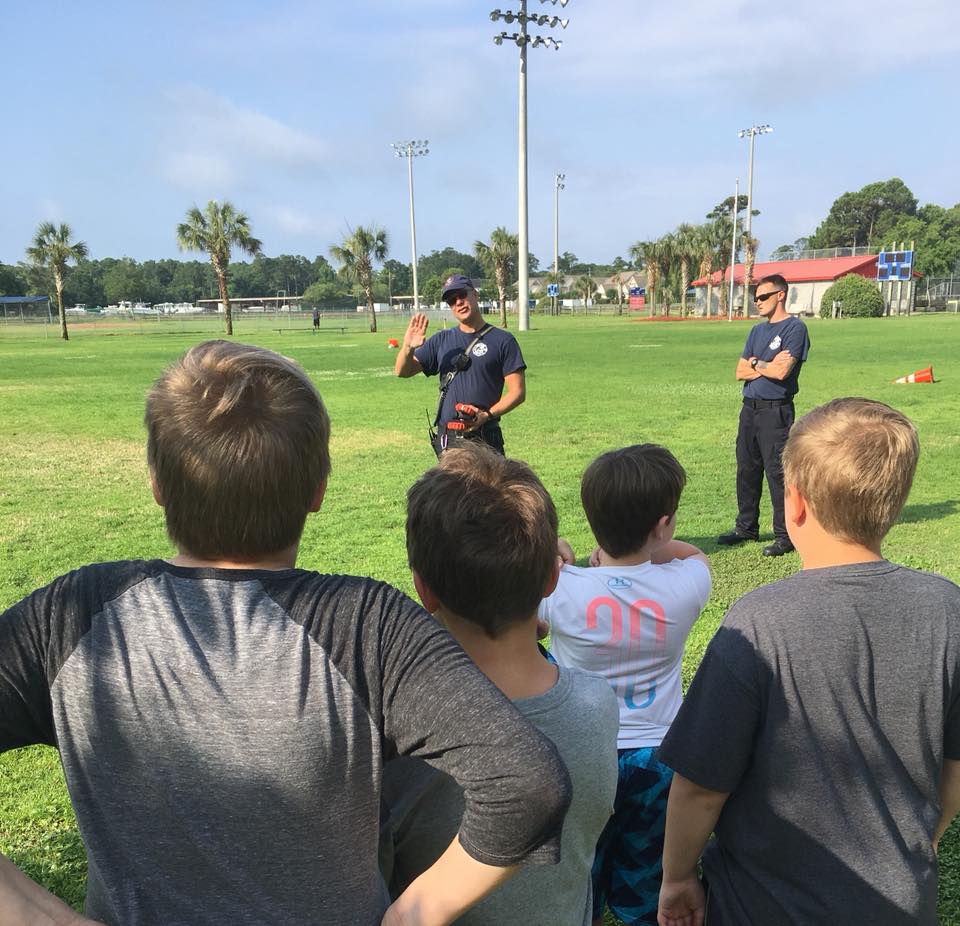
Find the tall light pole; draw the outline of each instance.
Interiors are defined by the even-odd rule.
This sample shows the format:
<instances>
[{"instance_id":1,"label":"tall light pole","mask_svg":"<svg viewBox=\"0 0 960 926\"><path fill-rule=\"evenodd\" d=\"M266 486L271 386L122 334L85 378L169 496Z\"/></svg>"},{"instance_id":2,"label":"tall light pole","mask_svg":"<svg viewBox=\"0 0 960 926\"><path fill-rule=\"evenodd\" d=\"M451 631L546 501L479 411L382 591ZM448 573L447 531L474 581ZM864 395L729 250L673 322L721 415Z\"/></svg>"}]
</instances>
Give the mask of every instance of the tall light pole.
<instances>
[{"instance_id":1,"label":"tall light pole","mask_svg":"<svg viewBox=\"0 0 960 926\"><path fill-rule=\"evenodd\" d=\"M558 262L559 256L559 224L558 220L559 212L559 192L565 188L565 174L559 173L555 173L555 180L554 203L554 255L553 268L555 276L559 276ZM558 297L554 295L554 309L556 315L557 301Z\"/></svg>"},{"instance_id":2,"label":"tall light pole","mask_svg":"<svg viewBox=\"0 0 960 926\"><path fill-rule=\"evenodd\" d=\"M549 36L528 35L528 24L554 28L558 25L565 29L569 21L556 16L527 14L527 0L520 0L519 12L495 10L490 13L491 20L495 22L502 19L507 23L519 22L520 32L509 34L504 31L494 37L494 42L500 46L506 40L515 42L520 50L519 89L518 222L518 326L521 331L529 330L529 310L528 301L529 283L528 260L529 249L527 175L527 46L559 48L562 43ZM560 4L563 8L570 0L539 0L542 3Z\"/></svg>"},{"instance_id":3,"label":"tall light pole","mask_svg":"<svg viewBox=\"0 0 960 926\"><path fill-rule=\"evenodd\" d=\"M748 237L751 233L752 223L752 193L755 136L773 132L773 127L767 124L753 126L739 131L738 138L749 137L749 160L748 164L747 195L748 200L746 218L745 233Z\"/></svg>"},{"instance_id":4,"label":"tall light pole","mask_svg":"<svg viewBox=\"0 0 960 926\"><path fill-rule=\"evenodd\" d=\"M733 202L732 213L733 220L732 227L731 265L731 276L729 289L728 310L728 321L733 321L734 284L737 246L737 222L739 199L739 178L737 178L735 188L735 194Z\"/></svg>"},{"instance_id":5,"label":"tall light pole","mask_svg":"<svg viewBox=\"0 0 960 926\"><path fill-rule=\"evenodd\" d=\"M412 140L403 142L391 143L397 157L406 158L408 162L409 200L412 257L413 307L415 313L420 310L417 271L417 256L414 201L413 170L413 158L417 156L424 156L429 153L428 140Z\"/></svg>"}]
</instances>

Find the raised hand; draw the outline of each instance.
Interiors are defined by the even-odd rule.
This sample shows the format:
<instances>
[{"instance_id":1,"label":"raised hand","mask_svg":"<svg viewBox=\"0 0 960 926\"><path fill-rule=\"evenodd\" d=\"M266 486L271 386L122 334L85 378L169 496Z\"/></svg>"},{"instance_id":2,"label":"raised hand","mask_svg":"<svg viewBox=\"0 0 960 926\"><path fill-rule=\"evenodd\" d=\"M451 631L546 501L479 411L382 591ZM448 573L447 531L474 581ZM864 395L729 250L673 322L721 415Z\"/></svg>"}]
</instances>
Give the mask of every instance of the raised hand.
<instances>
[{"instance_id":1,"label":"raised hand","mask_svg":"<svg viewBox=\"0 0 960 926\"><path fill-rule=\"evenodd\" d=\"M422 345L426 339L426 334L429 324L429 320L427 316L421 312L412 316L404 336L404 346L412 350L414 350Z\"/></svg>"}]
</instances>

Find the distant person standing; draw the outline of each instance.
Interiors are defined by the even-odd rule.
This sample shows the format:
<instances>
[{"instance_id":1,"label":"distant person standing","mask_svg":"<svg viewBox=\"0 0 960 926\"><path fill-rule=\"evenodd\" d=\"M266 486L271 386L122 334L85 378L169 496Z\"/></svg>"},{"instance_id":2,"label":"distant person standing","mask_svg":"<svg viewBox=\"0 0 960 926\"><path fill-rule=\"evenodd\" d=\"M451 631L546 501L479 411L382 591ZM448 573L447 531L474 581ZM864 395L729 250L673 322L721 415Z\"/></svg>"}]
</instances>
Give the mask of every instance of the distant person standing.
<instances>
[{"instance_id":1,"label":"distant person standing","mask_svg":"<svg viewBox=\"0 0 960 926\"><path fill-rule=\"evenodd\" d=\"M793 399L798 390L799 373L809 351L809 338L805 324L786 310L787 282L781 275L769 275L758 281L755 298L758 313L765 321L753 327L736 368L736 379L744 381L743 396L736 447L738 513L734 530L718 537L718 543L730 546L759 539L759 510L764 473L767 480L773 512L774 541L761 550L765 556L780 556L795 549L786 531L784 511L784 487L781 455L795 417Z\"/></svg>"},{"instance_id":2,"label":"distant person standing","mask_svg":"<svg viewBox=\"0 0 960 926\"><path fill-rule=\"evenodd\" d=\"M440 331L427 339L428 317L420 312L411 318L395 363L395 374L399 377L411 377L422 371L427 376L440 375L440 394L435 425L439 433L439 442L433 445L438 454L446 448L447 424L458 417L457 405L467 406L469 418L462 436L470 440L480 440L498 452L504 454L504 444L499 422L501 417L521 404L525 398L525 364L518 344L513 335L486 322L480 311L476 289L471 278L455 273L444 281L441 297L450 308L458 327Z\"/></svg>"},{"instance_id":3,"label":"distant person standing","mask_svg":"<svg viewBox=\"0 0 960 926\"><path fill-rule=\"evenodd\" d=\"M319 309L315 307L312 313L312 317L313 329L319 329L320 325L320 314Z\"/></svg>"}]
</instances>

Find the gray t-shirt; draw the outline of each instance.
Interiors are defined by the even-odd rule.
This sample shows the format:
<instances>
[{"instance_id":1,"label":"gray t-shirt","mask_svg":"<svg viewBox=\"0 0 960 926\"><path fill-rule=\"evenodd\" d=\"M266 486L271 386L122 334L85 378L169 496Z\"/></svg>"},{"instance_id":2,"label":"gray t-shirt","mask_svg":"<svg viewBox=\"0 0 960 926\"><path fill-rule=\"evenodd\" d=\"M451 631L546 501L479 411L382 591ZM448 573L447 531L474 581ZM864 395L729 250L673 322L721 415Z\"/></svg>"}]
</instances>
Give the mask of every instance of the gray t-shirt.
<instances>
[{"instance_id":1,"label":"gray t-shirt","mask_svg":"<svg viewBox=\"0 0 960 926\"><path fill-rule=\"evenodd\" d=\"M563 827L560 865L551 867L527 867L489 897L457 920L458 926L503 926L510 923L541 923L553 926L589 926L592 920L591 869L597 841L612 812L617 783L617 738L619 716L616 698L605 679L575 669L561 668L557 685L541 696L513 701L523 714L554 742L569 771L573 786L573 799ZM418 759L402 759L389 763L384 769L381 847L381 867L394 897L400 893L412 880L435 861L458 832L464 806L462 790L449 775L436 771Z\"/></svg>"},{"instance_id":2,"label":"gray t-shirt","mask_svg":"<svg viewBox=\"0 0 960 926\"><path fill-rule=\"evenodd\" d=\"M721 923L741 925L863 926L936 924L937 870L931 839L940 814L938 788L943 759L960 760L960 589L945 578L882 562L808 570L750 593L733 605L706 653L678 715L659 750L659 760L702 787L730 793L702 862Z\"/></svg>"},{"instance_id":3,"label":"gray t-shirt","mask_svg":"<svg viewBox=\"0 0 960 926\"><path fill-rule=\"evenodd\" d=\"M395 755L423 756L461 781L468 796L459 840L469 854L491 865L513 864L531 855L555 862L570 781L555 749L478 670L448 633L400 591L374 580L301 571L189 569L157 561L93 565L58 579L0 615L0 751L37 742L57 746L89 860L88 915L112 926L335 926L379 924L388 902L377 864L381 764Z\"/></svg>"}]
</instances>

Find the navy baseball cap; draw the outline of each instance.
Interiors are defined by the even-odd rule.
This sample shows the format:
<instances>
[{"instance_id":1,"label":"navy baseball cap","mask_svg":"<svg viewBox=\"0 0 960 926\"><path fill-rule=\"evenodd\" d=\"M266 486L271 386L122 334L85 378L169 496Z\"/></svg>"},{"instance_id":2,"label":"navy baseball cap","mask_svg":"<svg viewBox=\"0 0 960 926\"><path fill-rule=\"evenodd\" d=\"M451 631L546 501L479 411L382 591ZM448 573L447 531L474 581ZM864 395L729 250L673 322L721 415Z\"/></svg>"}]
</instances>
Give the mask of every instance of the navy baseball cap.
<instances>
[{"instance_id":1,"label":"navy baseball cap","mask_svg":"<svg viewBox=\"0 0 960 926\"><path fill-rule=\"evenodd\" d=\"M467 289L476 291L473 281L468 277L462 274L454 274L447 278L444 282L441 295L441 299L445 297L448 292L460 289Z\"/></svg>"}]
</instances>

